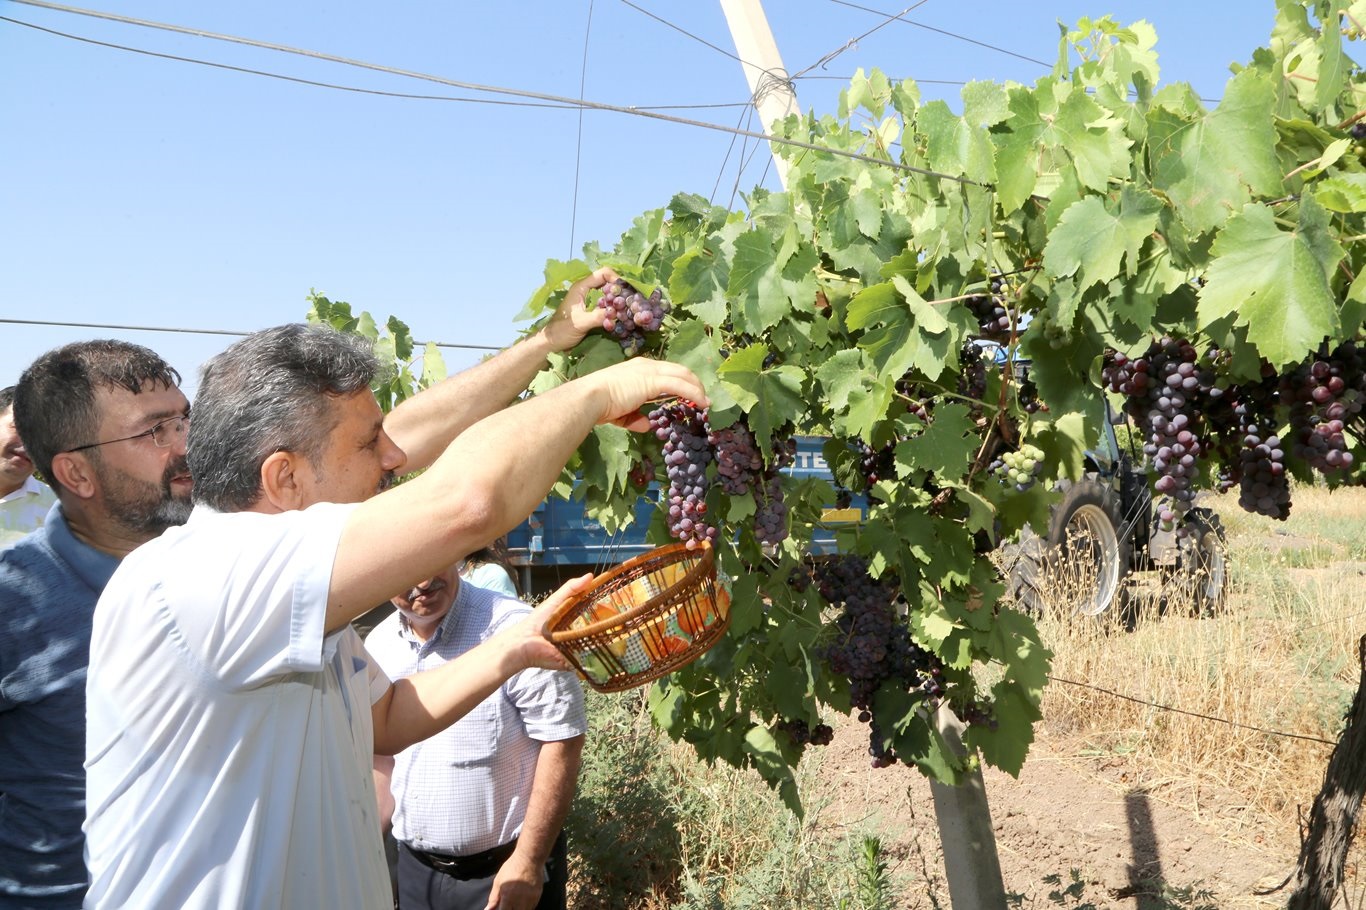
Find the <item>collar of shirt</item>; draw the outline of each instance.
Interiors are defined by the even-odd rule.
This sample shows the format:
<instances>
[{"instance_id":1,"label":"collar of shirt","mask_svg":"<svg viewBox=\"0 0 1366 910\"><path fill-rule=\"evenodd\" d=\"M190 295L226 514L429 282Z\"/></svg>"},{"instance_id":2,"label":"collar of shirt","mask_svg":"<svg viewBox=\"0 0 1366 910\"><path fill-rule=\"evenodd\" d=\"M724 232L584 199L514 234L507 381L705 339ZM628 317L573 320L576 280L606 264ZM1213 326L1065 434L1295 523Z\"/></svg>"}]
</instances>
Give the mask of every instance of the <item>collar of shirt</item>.
<instances>
[{"instance_id":1,"label":"collar of shirt","mask_svg":"<svg viewBox=\"0 0 1366 910\"><path fill-rule=\"evenodd\" d=\"M44 529L52 547L68 564L88 587L98 592L104 589L119 564L119 558L94 548L75 538L66 522L59 502L53 505L45 521Z\"/></svg>"},{"instance_id":2,"label":"collar of shirt","mask_svg":"<svg viewBox=\"0 0 1366 910\"><path fill-rule=\"evenodd\" d=\"M432 635L425 642L412 631L411 624L406 616L399 614L400 634L420 659L429 654L455 632L463 612L461 608L469 585L462 582L459 586L456 598Z\"/></svg>"},{"instance_id":3,"label":"collar of shirt","mask_svg":"<svg viewBox=\"0 0 1366 910\"><path fill-rule=\"evenodd\" d=\"M41 496L50 489L47 485L40 481L30 474L20 486L11 492L0 497L0 503L10 502L25 497L36 497Z\"/></svg>"}]
</instances>

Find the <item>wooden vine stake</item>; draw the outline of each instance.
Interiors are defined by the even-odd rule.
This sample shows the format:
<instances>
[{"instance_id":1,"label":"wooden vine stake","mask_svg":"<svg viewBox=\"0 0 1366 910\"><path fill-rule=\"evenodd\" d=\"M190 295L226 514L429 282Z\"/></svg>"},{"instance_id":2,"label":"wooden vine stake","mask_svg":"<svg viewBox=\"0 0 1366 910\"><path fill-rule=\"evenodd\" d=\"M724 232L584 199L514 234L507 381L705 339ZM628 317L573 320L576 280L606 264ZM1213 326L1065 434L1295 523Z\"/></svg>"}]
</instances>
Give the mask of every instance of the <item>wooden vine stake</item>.
<instances>
[{"instance_id":1,"label":"wooden vine stake","mask_svg":"<svg viewBox=\"0 0 1366 910\"><path fill-rule=\"evenodd\" d=\"M1300 850L1295 890L1287 903L1288 910L1329 910L1344 879L1345 860L1354 834L1356 820L1366 789L1366 635L1358 643L1359 663L1363 672L1342 735L1329 760L1321 790L1313 803L1307 832Z\"/></svg>"}]
</instances>

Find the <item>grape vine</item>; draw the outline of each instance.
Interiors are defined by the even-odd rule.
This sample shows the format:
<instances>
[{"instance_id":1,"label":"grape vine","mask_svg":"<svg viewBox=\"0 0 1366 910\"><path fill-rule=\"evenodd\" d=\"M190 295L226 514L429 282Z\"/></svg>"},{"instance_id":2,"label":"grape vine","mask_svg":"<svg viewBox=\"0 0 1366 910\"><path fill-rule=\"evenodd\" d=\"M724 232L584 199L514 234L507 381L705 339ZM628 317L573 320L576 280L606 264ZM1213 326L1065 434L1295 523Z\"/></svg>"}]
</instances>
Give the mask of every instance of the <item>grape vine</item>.
<instances>
[{"instance_id":1,"label":"grape vine","mask_svg":"<svg viewBox=\"0 0 1366 910\"><path fill-rule=\"evenodd\" d=\"M610 265L632 287L659 287L670 301L665 332L651 315L637 342L624 343L617 322L551 362L533 393L642 351L685 364L703 380L712 402L706 416L661 407L652 415L668 486L653 533L660 543L713 533L719 569L730 581L733 614L726 642L654 687L650 701L656 721L708 757L759 770L795 805L791 748L827 709L866 715L876 760L906 761L947 781L965 768L928 719L943 701L969 722L965 745L985 762L1017 774L1026 757L1050 661L1032 620L1007 598L990 552L1028 527L1047 527L1059 480L1081 477L1113 405L1134 425L1163 524L1179 532L1201 492L1227 490L1247 509L1284 519L1301 484L1362 484L1365 452L1366 161L1349 150L1361 142L1366 76L1350 55L1358 48L1317 5L1289 0L1267 24L1277 39L1235 68L1218 104L1207 104L1187 84L1161 85L1150 26L1089 19L1064 37L1058 66L1031 85L973 82L959 107L923 100L918 87L871 71L854 77L835 116L789 118L772 129L808 145L860 153L877 161L777 147L789 163L784 191L756 190L737 213L686 192L636 219L613 247L589 245L582 260L551 263L524 316L542 317L574 279ZM588 507L619 520L630 512L639 488L627 477L649 447L611 427L594 433L574 463ZM817 436L833 482L811 475L810 464L782 465L789 437ZM810 586L796 569L817 551L842 553L861 568L824 567ZM858 508L858 521L827 521L829 510ZM977 682L972 667L993 664L992 683Z\"/></svg>"}]
</instances>

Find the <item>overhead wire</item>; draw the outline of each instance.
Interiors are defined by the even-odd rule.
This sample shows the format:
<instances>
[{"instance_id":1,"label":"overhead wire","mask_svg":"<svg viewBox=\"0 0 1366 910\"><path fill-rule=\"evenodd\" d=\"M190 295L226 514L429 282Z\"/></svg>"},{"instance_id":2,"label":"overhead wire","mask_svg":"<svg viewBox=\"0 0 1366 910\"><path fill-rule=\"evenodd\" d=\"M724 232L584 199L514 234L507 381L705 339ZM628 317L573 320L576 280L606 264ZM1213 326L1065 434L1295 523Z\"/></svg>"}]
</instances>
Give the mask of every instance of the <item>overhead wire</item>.
<instances>
[{"instance_id":1,"label":"overhead wire","mask_svg":"<svg viewBox=\"0 0 1366 910\"><path fill-rule=\"evenodd\" d=\"M738 132L724 125L668 115L640 108L577 100L547 93L480 84L450 79L416 71L366 62L318 51L296 48L276 43L86 9L40 0L10 0L10 2L142 27L265 49L474 91L532 99L567 107L609 111L721 132ZM964 184L983 186L981 182L959 175L949 175L891 160L788 138L747 131L738 131L748 137L875 164L903 172L916 173Z\"/></svg>"},{"instance_id":2,"label":"overhead wire","mask_svg":"<svg viewBox=\"0 0 1366 910\"><path fill-rule=\"evenodd\" d=\"M10 324L62 328L88 328L178 334L193 334L244 337L253 333L247 331L220 329L210 329L133 325L123 324L19 319L0 317L0 324ZM413 339L414 347L424 347L429 344L442 348L491 351L499 351L504 349L498 346L432 341L424 341Z\"/></svg>"},{"instance_id":3,"label":"overhead wire","mask_svg":"<svg viewBox=\"0 0 1366 910\"><path fill-rule=\"evenodd\" d=\"M580 105L578 115L574 177L571 210L571 222L568 257L573 259L582 158L584 110ZM594 0L589 0L583 47L583 57L581 69L579 98L581 103L585 94L589 47L591 34Z\"/></svg>"},{"instance_id":4,"label":"overhead wire","mask_svg":"<svg viewBox=\"0 0 1366 910\"><path fill-rule=\"evenodd\" d=\"M749 63L735 54L683 28L675 23L656 14L628 0L620 0L623 4L703 45L743 65L759 68L753 64Z\"/></svg>"},{"instance_id":5,"label":"overhead wire","mask_svg":"<svg viewBox=\"0 0 1366 910\"><path fill-rule=\"evenodd\" d=\"M848 40L839 48L826 54L809 66L799 71L790 78L795 79L800 78L806 73L818 67L824 68L826 64L851 48L856 46L863 39L873 34L893 21L905 21L901 17L925 4L929 0L920 0L896 14L886 14L885 20L859 36Z\"/></svg>"},{"instance_id":6,"label":"overhead wire","mask_svg":"<svg viewBox=\"0 0 1366 910\"><path fill-rule=\"evenodd\" d=\"M155 51L78 35L6 16L0 16L0 22L5 22L78 42L150 57L197 65L304 85L353 93L410 100L441 101L516 107L571 110L581 109L583 105L504 100L478 97L401 92L369 88L298 77L264 70ZM641 110L716 109L745 107L749 102L727 102L723 103L680 105L639 105Z\"/></svg>"},{"instance_id":7,"label":"overhead wire","mask_svg":"<svg viewBox=\"0 0 1366 910\"><path fill-rule=\"evenodd\" d=\"M852 8L875 15L892 18L905 24L934 32L987 49L1049 68L1053 67L1051 63L1011 51L989 43L978 40L919 22L902 18L904 13L893 16L888 13L845 0L828 0L832 3Z\"/></svg>"}]
</instances>

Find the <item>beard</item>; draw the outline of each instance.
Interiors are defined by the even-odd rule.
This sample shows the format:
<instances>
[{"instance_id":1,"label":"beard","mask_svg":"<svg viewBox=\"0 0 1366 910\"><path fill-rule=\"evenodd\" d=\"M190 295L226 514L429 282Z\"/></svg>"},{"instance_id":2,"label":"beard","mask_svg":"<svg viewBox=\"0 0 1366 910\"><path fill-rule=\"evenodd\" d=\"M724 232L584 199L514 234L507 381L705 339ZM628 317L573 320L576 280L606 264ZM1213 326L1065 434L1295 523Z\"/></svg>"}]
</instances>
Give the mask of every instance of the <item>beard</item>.
<instances>
[{"instance_id":1,"label":"beard","mask_svg":"<svg viewBox=\"0 0 1366 910\"><path fill-rule=\"evenodd\" d=\"M182 525L188 520L192 507L189 490L180 496L170 485L173 478L189 473L187 460L183 455L169 462L159 483L151 483L98 467L97 473L111 518L125 528L149 539L157 537L170 527Z\"/></svg>"}]
</instances>

